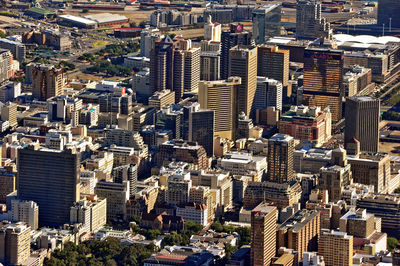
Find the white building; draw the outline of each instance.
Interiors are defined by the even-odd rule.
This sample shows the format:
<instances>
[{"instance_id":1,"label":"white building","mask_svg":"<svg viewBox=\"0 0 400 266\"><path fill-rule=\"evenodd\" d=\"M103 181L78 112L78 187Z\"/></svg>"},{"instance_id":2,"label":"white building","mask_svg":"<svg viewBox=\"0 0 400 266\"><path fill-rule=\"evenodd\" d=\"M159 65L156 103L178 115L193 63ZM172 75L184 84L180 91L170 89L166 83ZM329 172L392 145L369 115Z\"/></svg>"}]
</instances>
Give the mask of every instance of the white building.
<instances>
[{"instance_id":1,"label":"white building","mask_svg":"<svg viewBox=\"0 0 400 266\"><path fill-rule=\"evenodd\" d=\"M209 40L215 42L221 42L221 24L214 22L211 21L211 17L210 15L207 19L207 21L204 25L204 38L205 40Z\"/></svg>"},{"instance_id":2,"label":"white building","mask_svg":"<svg viewBox=\"0 0 400 266\"><path fill-rule=\"evenodd\" d=\"M208 218L207 205L205 204L188 203L186 204L178 205L176 212L176 216L180 216L181 217L186 221L192 221L205 227L208 223Z\"/></svg>"}]
</instances>

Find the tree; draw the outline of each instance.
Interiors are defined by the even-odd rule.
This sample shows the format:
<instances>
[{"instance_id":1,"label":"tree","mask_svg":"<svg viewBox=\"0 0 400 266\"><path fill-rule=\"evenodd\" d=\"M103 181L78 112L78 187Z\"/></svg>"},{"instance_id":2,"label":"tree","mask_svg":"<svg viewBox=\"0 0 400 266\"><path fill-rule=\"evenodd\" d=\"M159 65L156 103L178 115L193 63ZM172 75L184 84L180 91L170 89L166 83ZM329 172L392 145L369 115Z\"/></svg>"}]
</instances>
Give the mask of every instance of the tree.
<instances>
[{"instance_id":1,"label":"tree","mask_svg":"<svg viewBox=\"0 0 400 266\"><path fill-rule=\"evenodd\" d=\"M89 9L85 8L83 10L82 8L82 13L88 13L89 11Z\"/></svg>"},{"instance_id":2,"label":"tree","mask_svg":"<svg viewBox=\"0 0 400 266\"><path fill-rule=\"evenodd\" d=\"M249 227L238 227L234 230L240 235L240 245L246 245L250 243L251 237L251 228Z\"/></svg>"},{"instance_id":3,"label":"tree","mask_svg":"<svg viewBox=\"0 0 400 266\"><path fill-rule=\"evenodd\" d=\"M396 248L397 245L399 241L396 238L392 237L388 237L387 240L387 246L389 251L394 250L392 249Z\"/></svg>"},{"instance_id":4,"label":"tree","mask_svg":"<svg viewBox=\"0 0 400 266\"><path fill-rule=\"evenodd\" d=\"M182 245L183 243L183 239L182 235L178 234L175 232L172 233L164 236L164 238L162 244L164 246Z\"/></svg>"},{"instance_id":5,"label":"tree","mask_svg":"<svg viewBox=\"0 0 400 266\"><path fill-rule=\"evenodd\" d=\"M132 22L128 25L132 28L136 28L137 26L136 22Z\"/></svg>"},{"instance_id":6,"label":"tree","mask_svg":"<svg viewBox=\"0 0 400 266\"><path fill-rule=\"evenodd\" d=\"M225 257L228 261L231 257L231 255L235 253L238 249L236 246L232 246L231 244L227 243L224 248L225 250Z\"/></svg>"},{"instance_id":7,"label":"tree","mask_svg":"<svg viewBox=\"0 0 400 266\"><path fill-rule=\"evenodd\" d=\"M139 27L144 28L146 26L146 22L145 21L141 21L143 22L140 22Z\"/></svg>"},{"instance_id":8,"label":"tree","mask_svg":"<svg viewBox=\"0 0 400 266\"><path fill-rule=\"evenodd\" d=\"M223 227L221 223L219 222L215 222L211 225L211 229L217 232L222 232L224 228Z\"/></svg>"}]
</instances>

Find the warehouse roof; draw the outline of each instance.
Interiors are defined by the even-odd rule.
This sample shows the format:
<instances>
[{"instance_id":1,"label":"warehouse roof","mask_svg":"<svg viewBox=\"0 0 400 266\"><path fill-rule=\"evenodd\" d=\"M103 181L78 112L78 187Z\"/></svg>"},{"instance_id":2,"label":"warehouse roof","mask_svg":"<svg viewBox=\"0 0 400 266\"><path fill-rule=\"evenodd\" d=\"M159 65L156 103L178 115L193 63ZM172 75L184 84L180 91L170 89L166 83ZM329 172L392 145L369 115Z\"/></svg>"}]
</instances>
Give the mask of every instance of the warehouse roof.
<instances>
[{"instance_id":1,"label":"warehouse roof","mask_svg":"<svg viewBox=\"0 0 400 266\"><path fill-rule=\"evenodd\" d=\"M88 19L76 16L68 15L69 14L65 15L60 15L59 17L63 19L71 21L88 25L93 25L98 24L95 21Z\"/></svg>"}]
</instances>

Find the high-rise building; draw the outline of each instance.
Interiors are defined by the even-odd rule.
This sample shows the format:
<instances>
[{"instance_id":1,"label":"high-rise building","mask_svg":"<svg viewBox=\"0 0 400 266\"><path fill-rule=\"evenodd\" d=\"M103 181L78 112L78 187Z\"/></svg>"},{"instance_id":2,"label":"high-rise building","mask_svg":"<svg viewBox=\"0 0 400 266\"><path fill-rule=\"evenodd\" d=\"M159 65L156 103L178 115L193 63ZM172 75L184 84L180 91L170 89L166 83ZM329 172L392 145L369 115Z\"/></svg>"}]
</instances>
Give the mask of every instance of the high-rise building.
<instances>
[{"instance_id":1,"label":"high-rise building","mask_svg":"<svg viewBox=\"0 0 400 266\"><path fill-rule=\"evenodd\" d=\"M23 222L30 226L32 230L37 230L39 226L38 223L39 219L38 221L39 210L38 206L35 202L31 201L30 201L11 200L11 220L14 222Z\"/></svg>"},{"instance_id":2,"label":"high-rise building","mask_svg":"<svg viewBox=\"0 0 400 266\"><path fill-rule=\"evenodd\" d=\"M63 69L59 68L54 67L56 66L39 64L35 66L32 70L32 76L33 80L32 87L32 95L37 98L42 99L47 99L56 96L63 95Z\"/></svg>"},{"instance_id":3,"label":"high-rise building","mask_svg":"<svg viewBox=\"0 0 400 266\"><path fill-rule=\"evenodd\" d=\"M257 87L255 97L255 106L256 110L261 110L265 109L269 107L275 107L276 110L282 110L282 83L276 80L264 77L265 76L257 76Z\"/></svg>"},{"instance_id":4,"label":"high-rise building","mask_svg":"<svg viewBox=\"0 0 400 266\"><path fill-rule=\"evenodd\" d=\"M200 80L200 55L201 51L200 48L196 48L192 47L191 40L181 41L181 49L183 50L184 58L184 91L193 92L198 92L198 84Z\"/></svg>"},{"instance_id":5,"label":"high-rise building","mask_svg":"<svg viewBox=\"0 0 400 266\"><path fill-rule=\"evenodd\" d=\"M1 120L6 121L8 121L10 127L14 127L18 125L17 116L17 105L16 103L8 102L6 104L2 105L1 110Z\"/></svg>"},{"instance_id":6,"label":"high-rise building","mask_svg":"<svg viewBox=\"0 0 400 266\"><path fill-rule=\"evenodd\" d=\"M345 112L345 144L347 149L348 142L349 144L355 139L359 141L361 151L378 152L379 136L380 105L380 100L369 96L354 96L346 99Z\"/></svg>"},{"instance_id":7,"label":"high-rise building","mask_svg":"<svg viewBox=\"0 0 400 266\"><path fill-rule=\"evenodd\" d=\"M207 21L204 25L204 38L205 40L209 40L215 42L220 42L221 40L221 24L216 22L212 22L211 20L211 16L208 16Z\"/></svg>"},{"instance_id":8,"label":"high-rise building","mask_svg":"<svg viewBox=\"0 0 400 266\"><path fill-rule=\"evenodd\" d=\"M107 199L100 199L95 195L91 195L80 201L75 203L70 209L70 223L80 223L84 226L87 233L95 233L105 225L107 221Z\"/></svg>"},{"instance_id":9,"label":"high-rise building","mask_svg":"<svg viewBox=\"0 0 400 266\"><path fill-rule=\"evenodd\" d=\"M322 229L321 234L319 239L318 250L319 255L323 256L324 260L326 266L353 266L353 259L352 261L353 254L353 236L349 235L345 232L331 231L326 229Z\"/></svg>"},{"instance_id":10,"label":"high-rise building","mask_svg":"<svg viewBox=\"0 0 400 266\"><path fill-rule=\"evenodd\" d=\"M14 73L12 66L13 62L13 58L12 53L8 50L4 49L0 49L0 82L2 82L9 79L13 76L13 71Z\"/></svg>"},{"instance_id":11,"label":"high-rise building","mask_svg":"<svg viewBox=\"0 0 400 266\"><path fill-rule=\"evenodd\" d=\"M31 228L22 223L17 223L15 224L6 224L0 226L0 262L6 265L22 265L29 258L30 254L30 236Z\"/></svg>"},{"instance_id":12,"label":"high-rise building","mask_svg":"<svg viewBox=\"0 0 400 266\"><path fill-rule=\"evenodd\" d=\"M314 39L322 37L328 37L330 30L330 26L326 19L321 17L321 2L318 0L302 0L297 2L296 19L296 37L299 38L310 39Z\"/></svg>"},{"instance_id":13,"label":"high-rise building","mask_svg":"<svg viewBox=\"0 0 400 266\"><path fill-rule=\"evenodd\" d=\"M17 60L22 63L23 62L25 61L26 51L26 46L22 43L6 39L7 38L0 38L0 48L10 50L12 54L14 59Z\"/></svg>"},{"instance_id":14,"label":"high-rise building","mask_svg":"<svg viewBox=\"0 0 400 266\"><path fill-rule=\"evenodd\" d=\"M214 138L215 110L210 110L200 109L200 105L196 103L190 111L189 116L189 125L188 140L191 141L196 142L203 147L206 151L208 157L212 157L214 153Z\"/></svg>"},{"instance_id":15,"label":"high-rise building","mask_svg":"<svg viewBox=\"0 0 400 266\"><path fill-rule=\"evenodd\" d=\"M290 52L289 50L279 49L278 46L259 46L257 51L258 55L258 76L266 77L277 80L281 82L283 86L288 86L289 74L289 62Z\"/></svg>"},{"instance_id":16,"label":"high-rise building","mask_svg":"<svg viewBox=\"0 0 400 266\"><path fill-rule=\"evenodd\" d=\"M79 178L80 162L80 154L71 150L63 150L35 149L31 146L23 149L19 149L17 162L18 170L18 198L22 200L35 201L38 205L40 210L39 215L39 225L54 226L60 226L69 221L69 210L73 203L79 200L80 192L79 194L80 182Z\"/></svg>"},{"instance_id":17,"label":"high-rise building","mask_svg":"<svg viewBox=\"0 0 400 266\"><path fill-rule=\"evenodd\" d=\"M153 95L149 97L148 101L148 105L151 107L155 107L158 111L161 110L162 107L166 105L170 105L175 104L175 92L170 90L165 90L161 91L156 91Z\"/></svg>"},{"instance_id":18,"label":"high-rise building","mask_svg":"<svg viewBox=\"0 0 400 266\"><path fill-rule=\"evenodd\" d=\"M122 183L125 181L129 181L129 193L130 197L133 197L137 191L137 165L133 164L128 164L130 165L126 165L115 167L113 170L112 175L115 183Z\"/></svg>"},{"instance_id":19,"label":"high-rise building","mask_svg":"<svg viewBox=\"0 0 400 266\"><path fill-rule=\"evenodd\" d=\"M313 106L318 106L324 109L329 106L332 114L332 121L339 121L342 116L342 102L344 95L343 82L342 84L343 74L343 51L339 50L322 49L318 48L314 48L310 49L306 49L304 53L304 77L303 92L302 96L304 105Z\"/></svg>"},{"instance_id":20,"label":"high-rise building","mask_svg":"<svg viewBox=\"0 0 400 266\"><path fill-rule=\"evenodd\" d=\"M146 28L141 31L140 37L140 48L141 56L146 57L150 57L150 53L153 48L154 50L155 44L155 42L162 37L160 33L159 29L155 28L156 29Z\"/></svg>"},{"instance_id":21,"label":"high-rise building","mask_svg":"<svg viewBox=\"0 0 400 266\"><path fill-rule=\"evenodd\" d=\"M398 16L398 12L400 9L400 2L395 0L379 0L378 11L378 27L382 27L384 23L385 31L386 31L390 33L391 29L396 29L400 28L400 17Z\"/></svg>"},{"instance_id":22,"label":"high-rise building","mask_svg":"<svg viewBox=\"0 0 400 266\"><path fill-rule=\"evenodd\" d=\"M181 126L182 122L181 120L182 112L179 110L173 110L172 106L166 105L168 106L163 106L161 110L160 111L156 113L155 120L155 129L158 130L170 130L172 133L172 137L177 139L181 139L182 138L181 133Z\"/></svg>"},{"instance_id":23,"label":"high-rise building","mask_svg":"<svg viewBox=\"0 0 400 266\"><path fill-rule=\"evenodd\" d=\"M169 204L176 204L187 203L189 198L189 193L192 186L192 180L190 179L190 175L191 174L188 173L181 175L173 175L169 176L168 181L168 187L166 199Z\"/></svg>"},{"instance_id":24,"label":"high-rise building","mask_svg":"<svg viewBox=\"0 0 400 266\"><path fill-rule=\"evenodd\" d=\"M220 79L227 79L229 76L229 63L230 49L237 45L251 45L251 34L243 29L243 25L239 24L238 25L230 24L230 31L223 31L221 35L221 70Z\"/></svg>"},{"instance_id":25,"label":"high-rise building","mask_svg":"<svg viewBox=\"0 0 400 266\"><path fill-rule=\"evenodd\" d=\"M271 265L271 259L275 256L276 248L276 231L277 209L275 206L265 203L261 203L251 211L251 244L250 261L252 266L267 266Z\"/></svg>"},{"instance_id":26,"label":"high-rise building","mask_svg":"<svg viewBox=\"0 0 400 266\"><path fill-rule=\"evenodd\" d=\"M281 183L288 181L290 181L294 178L293 161L294 145L294 140L291 136L283 134L276 134L268 140L268 153L267 157L268 167L268 171L267 175L269 181Z\"/></svg>"},{"instance_id":27,"label":"high-rise building","mask_svg":"<svg viewBox=\"0 0 400 266\"><path fill-rule=\"evenodd\" d=\"M227 80L211 81L207 82L202 80L199 84L199 101L201 109L206 109L213 110L215 113L214 119L215 123L215 135L223 138L234 139L237 118L236 99L236 93L241 82L241 77L231 77Z\"/></svg>"},{"instance_id":28,"label":"high-rise building","mask_svg":"<svg viewBox=\"0 0 400 266\"><path fill-rule=\"evenodd\" d=\"M220 75L221 57L220 51L201 51L200 58L200 80L211 81L218 80L220 79Z\"/></svg>"},{"instance_id":29,"label":"high-rise building","mask_svg":"<svg viewBox=\"0 0 400 266\"><path fill-rule=\"evenodd\" d=\"M269 38L275 36L279 36L281 31L281 4L268 4L257 9L253 10L252 15L253 33L253 37L256 44L261 44L265 42Z\"/></svg>"},{"instance_id":30,"label":"high-rise building","mask_svg":"<svg viewBox=\"0 0 400 266\"><path fill-rule=\"evenodd\" d=\"M129 185L129 181L124 181L121 183L109 182L102 180L97 183L95 190L96 195L101 198L105 198L107 203L107 221L111 221L116 219L120 219L125 220L127 217L126 203L129 199L130 188Z\"/></svg>"},{"instance_id":31,"label":"high-rise building","mask_svg":"<svg viewBox=\"0 0 400 266\"><path fill-rule=\"evenodd\" d=\"M238 86L236 94L237 112L244 112L247 117L252 118L255 114L255 96L257 85L257 48L253 46L236 46L230 49L229 62L229 75L230 77L234 76L241 77L241 84Z\"/></svg>"}]
</instances>

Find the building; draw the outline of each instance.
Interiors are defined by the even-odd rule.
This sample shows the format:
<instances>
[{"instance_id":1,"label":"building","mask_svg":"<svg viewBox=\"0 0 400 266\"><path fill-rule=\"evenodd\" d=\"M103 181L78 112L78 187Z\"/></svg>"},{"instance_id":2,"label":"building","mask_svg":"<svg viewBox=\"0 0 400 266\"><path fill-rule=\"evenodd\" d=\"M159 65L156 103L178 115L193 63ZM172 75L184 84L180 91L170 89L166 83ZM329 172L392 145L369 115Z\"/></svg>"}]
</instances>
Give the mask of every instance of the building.
<instances>
[{"instance_id":1,"label":"building","mask_svg":"<svg viewBox=\"0 0 400 266\"><path fill-rule=\"evenodd\" d=\"M378 17L377 26L381 28L384 24L385 30L386 31L391 32L392 29L396 29L400 28L400 20L397 15L397 10L399 10L400 6L398 1L394 0L381 0L379 1L378 10Z\"/></svg>"},{"instance_id":2,"label":"building","mask_svg":"<svg viewBox=\"0 0 400 266\"><path fill-rule=\"evenodd\" d=\"M75 27L80 28L94 29L97 28L97 22L86 18L66 14L64 15L59 15L58 17L60 21L59 22L63 25Z\"/></svg>"},{"instance_id":3,"label":"building","mask_svg":"<svg viewBox=\"0 0 400 266\"><path fill-rule=\"evenodd\" d=\"M257 76L257 87L255 95L255 110L263 110L269 107L275 107L276 110L282 110L282 96L283 92L282 83L276 80L267 78L263 76Z\"/></svg>"},{"instance_id":4,"label":"building","mask_svg":"<svg viewBox=\"0 0 400 266\"><path fill-rule=\"evenodd\" d=\"M322 229L321 234L319 239L318 252L319 255L323 256L324 260L326 266L353 266L353 259L352 261L353 254L353 236L347 234L347 233L330 230Z\"/></svg>"},{"instance_id":5,"label":"building","mask_svg":"<svg viewBox=\"0 0 400 266\"><path fill-rule=\"evenodd\" d=\"M23 44L19 42L9 40L5 38L0 38L0 48L3 49L10 50L13 56L13 60L14 59L22 63L23 62L25 61L26 51L26 46Z\"/></svg>"},{"instance_id":6,"label":"building","mask_svg":"<svg viewBox=\"0 0 400 266\"><path fill-rule=\"evenodd\" d=\"M288 111L281 116L277 124L279 132L283 134L287 134L301 141L308 142L313 142L317 147L323 144L331 138L331 115L329 107L323 110L319 107L296 106L292 106L289 111Z\"/></svg>"},{"instance_id":7,"label":"building","mask_svg":"<svg viewBox=\"0 0 400 266\"><path fill-rule=\"evenodd\" d=\"M321 17L321 2L318 0L302 0L297 3L296 18L296 37L302 39L314 39L322 37L327 37L330 31L330 26L326 19Z\"/></svg>"},{"instance_id":8,"label":"building","mask_svg":"<svg viewBox=\"0 0 400 266\"><path fill-rule=\"evenodd\" d=\"M206 152L204 148L196 143L191 142L187 142L180 140L173 140L166 142L159 146L159 151L157 155L157 164L160 166L164 165L169 162L176 161L182 161L187 162L193 164L196 168L200 169L204 169L208 167L208 161Z\"/></svg>"},{"instance_id":9,"label":"building","mask_svg":"<svg viewBox=\"0 0 400 266\"><path fill-rule=\"evenodd\" d=\"M180 216L181 217L186 221L192 221L199 225L206 226L208 223L208 216L207 205L205 204L189 203L185 203L187 204L181 204L177 206L176 212L176 216Z\"/></svg>"},{"instance_id":10,"label":"building","mask_svg":"<svg viewBox=\"0 0 400 266\"><path fill-rule=\"evenodd\" d=\"M95 194L101 198L106 199L107 207L107 221L120 220L118 219L126 220L127 218L126 202L129 200L130 187L129 186L129 181L124 181L121 183L108 182L104 180L98 182L95 188Z\"/></svg>"},{"instance_id":11,"label":"building","mask_svg":"<svg viewBox=\"0 0 400 266\"><path fill-rule=\"evenodd\" d=\"M169 105L165 105L167 106L163 106L161 110L156 113L155 118L155 129L158 130L166 131L170 130L172 134L172 138L176 139L180 139L182 138L181 133L182 115L182 111L180 110L173 110L173 106Z\"/></svg>"},{"instance_id":12,"label":"building","mask_svg":"<svg viewBox=\"0 0 400 266\"><path fill-rule=\"evenodd\" d=\"M121 183L121 184L125 181L129 181L129 193L130 197L132 197L136 194L137 190L137 182L138 176L137 169L137 165L133 164L128 164L130 165L124 165L116 167L113 168L112 177L113 177L113 181L117 183Z\"/></svg>"},{"instance_id":13,"label":"building","mask_svg":"<svg viewBox=\"0 0 400 266\"><path fill-rule=\"evenodd\" d=\"M296 203L300 202L301 194L301 187L300 182L293 181L280 184L273 182L249 182L245 190L243 202L243 207L250 210L262 202L265 201L272 203L279 209L283 209Z\"/></svg>"},{"instance_id":14,"label":"building","mask_svg":"<svg viewBox=\"0 0 400 266\"><path fill-rule=\"evenodd\" d=\"M277 80L281 82L283 86L288 86L289 74L289 65L290 51L288 50L281 49L277 46L269 46L263 45L265 46L259 46L257 51L258 57L258 76L266 77Z\"/></svg>"},{"instance_id":15,"label":"building","mask_svg":"<svg viewBox=\"0 0 400 266\"><path fill-rule=\"evenodd\" d=\"M0 171L0 203L4 204L5 202L6 204L6 199L7 195L8 195L16 190L16 174L5 172L7 171Z\"/></svg>"},{"instance_id":16,"label":"building","mask_svg":"<svg viewBox=\"0 0 400 266\"><path fill-rule=\"evenodd\" d=\"M323 190L327 190L329 195L329 200L333 201L342 199L342 193L345 187L352 184L353 182L352 174L351 169L351 165L347 163L347 155L346 151L342 148L338 148L332 151L331 159L331 163L325 166L320 169L320 176L319 180L318 187Z\"/></svg>"},{"instance_id":17,"label":"building","mask_svg":"<svg viewBox=\"0 0 400 266\"><path fill-rule=\"evenodd\" d=\"M200 80L209 81L220 80L221 55L220 51L203 51L202 49L200 56Z\"/></svg>"},{"instance_id":18,"label":"building","mask_svg":"<svg viewBox=\"0 0 400 266\"><path fill-rule=\"evenodd\" d=\"M214 116L215 125L214 130L215 136L218 136L222 138L234 139L236 126L236 122L238 114L236 107L236 96L238 88L241 83L241 77L232 77L226 80L214 81L201 81L199 84L199 95L198 95L200 106L203 109L213 110L215 115Z\"/></svg>"},{"instance_id":19,"label":"building","mask_svg":"<svg viewBox=\"0 0 400 266\"><path fill-rule=\"evenodd\" d=\"M304 252L309 251L318 251L318 240L320 232L320 213L314 210L314 211L301 210L296 212L293 216L280 225L277 229L277 247L286 247L294 250L298 252L299 256L299 260L302 260Z\"/></svg>"},{"instance_id":20,"label":"building","mask_svg":"<svg viewBox=\"0 0 400 266\"><path fill-rule=\"evenodd\" d=\"M235 46L240 45L251 45L251 34L243 29L243 25L239 24L238 25L230 24L230 31L223 31L221 35L221 70L220 79L226 79L230 76L229 71L230 53L230 49ZM218 22L222 23L221 21Z\"/></svg>"},{"instance_id":21,"label":"building","mask_svg":"<svg viewBox=\"0 0 400 266\"><path fill-rule=\"evenodd\" d=\"M343 83L342 84L343 76L343 51L339 50L333 50L318 48L313 48L311 49L306 49L304 53L304 75L303 92L302 96L304 105L313 106L318 106L324 109L329 106L332 114L332 121L339 121L342 117L342 101L344 96Z\"/></svg>"},{"instance_id":22,"label":"building","mask_svg":"<svg viewBox=\"0 0 400 266\"><path fill-rule=\"evenodd\" d=\"M150 57L150 53L152 49L154 49L156 41L161 38L161 35L159 29L146 27L147 28L142 29L141 33L140 34L140 48L141 56L148 58Z\"/></svg>"},{"instance_id":23,"label":"building","mask_svg":"<svg viewBox=\"0 0 400 266\"><path fill-rule=\"evenodd\" d=\"M355 237L362 238L369 238L375 231L375 218L374 214L367 213L366 209L351 209L344 215L340 218L339 225L340 225L339 230Z\"/></svg>"},{"instance_id":24,"label":"building","mask_svg":"<svg viewBox=\"0 0 400 266\"><path fill-rule=\"evenodd\" d=\"M140 71L134 74L132 78L132 88L133 90L136 94L137 100L141 102L147 103L147 99L152 95L152 91L150 87L150 70L149 68L145 68Z\"/></svg>"},{"instance_id":25,"label":"building","mask_svg":"<svg viewBox=\"0 0 400 266\"><path fill-rule=\"evenodd\" d=\"M1 120L4 121L8 121L10 127L15 127L18 125L17 116L17 109L18 105L15 103L11 102L7 102L6 104L2 105L1 110Z\"/></svg>"},{"instance_id":26,"label":"building","mask_svg":"<svg viewBox=\"0 0 400 266\"><path fill-rule=\"evenodd\" d=\"M32 70L32 77L33 81L32 86L32 94L35 98L42 99L47 99L56 96L63 95L63 70L54 66L50 65L38 64Z\"/></svg>"},{"instance_id":27,"label":"building","mask_svg":"<svg viewBox=\"0 0 400 266\"><path fill-rule=\"evenodd\" d=\"M107 198L100 199L95 195L91 195L80 201L75 203L70 209L70 223L74 224L75 223L82 223L85 228L85 232L90 233L95 233L105 226L107 219Z\"/></svg>"},{"instance_id":28,"label":"building","mask_svg":"<svg viewBox=\"0 0 400 266\"><path fill-rule=\"evenodd\" d=\"M29 201L11 200L11 221L14 222L21 222L25 223L33 230L37 230L39 226L39 209L38 205L34 202L33 201Z\"/></svg>"},{"instance_id":29,"label":"building","mask_svg":"<svg viewBox=\"0 0 400 266\"><path fill-rule=\"evenodd\" d=\"M209 16L208 18L207 16L207 21L204 25L204 40L207 40L215 42L221 42L221 24L216 22L212 22L211 20L211 16Z\"/></svg>"},{"instance_id":30,"label":"building","mask_svg":"<svg viewBox=\"0 0 400 266\"><path fill-rule=\"evenodd\" d=\"M238 85L236 96L237 109L237 113L244 112L246 116L252 118L255 114L255 107L254 103L255 95L257 87L257 47L251 46L242 46L238 45L230 49L229 60L229 76L236 76L241 78L241 84Z\"/></svg>"},{"instance_id":31,"label":"building","mask_svg":"<svg viewBox=\"0 0 400 266\"><path fill-rule=\"evenodd\" d=\"M272 264L271 259L275 256L276 248L276 222L278 213L276 207L266 203L261 203L251 211L251 240L250 263L253 266L268 266Z\"/></svg>"},{"instance_id":32,"label":"building","mask_svg":"<svg viewBox=\"0 0 400 266\"><path fill-rule=\"evenodd\" d=\"M161 110L162 107L166 105L170 105L175 104L175 92L170 90L164 90L162 91L156 91L153 95L149 97L148 101L148 105L151 107L157 108L156 109L157 111Z\"/></svg>"},{"instance_id":33,"label":"building","mask_svg":"<svg viewBox=\"0 0 400 266\"><path fill-rule=\"evenodd\" d=\"M35 149L31 146L26 148L18 150L17 167L18 165L18 198L22 200L33 201L37 203L40 209L39 216L39 226L60 226L69 221L69 210L73 203L79 200L80 192L79 194L80 182L79 178L80 162L80 153L74 152L70 150Z\"/></svg>"},{"instance_id":34,"label":"building","mask_svg":"<svg viewBox=\"0 0 400 266\"><path fill-rule=\"evenodd\" d=\"M268 140L268 156L267 154L268 170L267 177L269 181L281 183L293 180L294 179L293 162L293 154L295 146L293 137L283 134L276 134Z\"/></svg>"},{"instance_id":35,"label":"building","mask_svg":"<svg viewBox=\"0 0 400 266\"><path fill-rule=\"evenodd\" d=\"M124 24L129 22L128 18L124 16L119 14L105 13L99 13L97 14L93 14L84 16L84 18L91 20L96 22L98 27L103 27L119 25Z\"/></svg>"},{"instance_id":36,"label":"building","mask_svg":"<svg viewBox=\"0 0 400 266\"><path fill-rule=\"evenodd\" d=\"M345 143L346 147L356 139L360 144L360 151L377 152L379 143L379 133L380 111L380 100L369 96L354 96L346 99L345 126Z\"/></svg>"},{"instance_id":37,"label":"building","mask_svg":"<svg viewBox=\"0 0 400 266\"><path fill-rule=\"evenodd\" d=\"M30 248L31 236L30 238L31 228L21 223L17 223L15 224L5 224L1 225L0 230L0 262L6 265L22 265L30 256Z\"/></svg>"},{"instance_id":38,"label":"building","mask_svg":"<svg viewBox=\"0 0 400 266\"><path fill-rule=\"evenodd\" d=\"M14 73L13 66L13 57L12 53L8 50L4 49L0 49L0 81L1 83L13 77Z\"/></svg>"},{"instance_id":39,"label":"building","mask_svg":"<svg viewBox=\"0 0 400 266\"><path fill-rule=\"evenodd\" d=\"M256 44L262 44L269 39L268 38L281 35L281 4L269 4L253 10L252 15L252 19L253 29L252 33Z\"/></svg>"},{"instance_id":40,"label":"building","mask_svg":"<svg viewBox=\"0 0 400 266\"><path fill-rule=\"evenodd\" d=\"M190 178L190 174L188 173L184 173L186 174L178 175L172 175L168 177L168 188L166 196L166 199L167 203L172 204L185 204L188 202L189 198L189 193L192 186L192 182Z\"/></svg>"}]
</instances>

